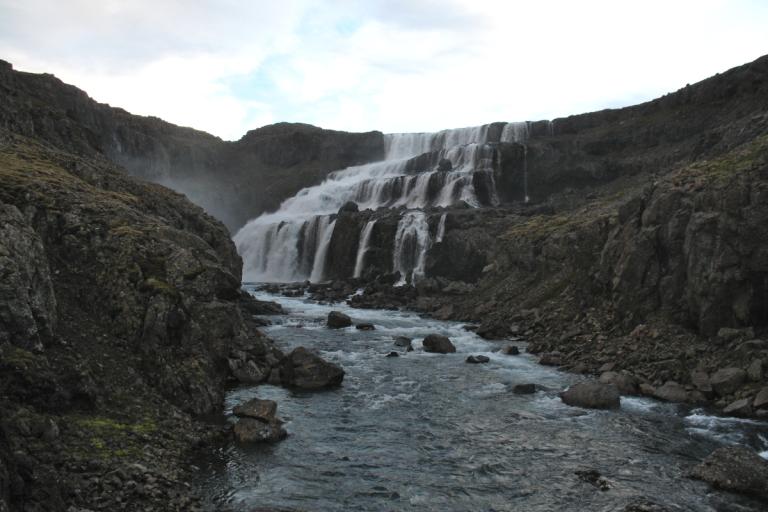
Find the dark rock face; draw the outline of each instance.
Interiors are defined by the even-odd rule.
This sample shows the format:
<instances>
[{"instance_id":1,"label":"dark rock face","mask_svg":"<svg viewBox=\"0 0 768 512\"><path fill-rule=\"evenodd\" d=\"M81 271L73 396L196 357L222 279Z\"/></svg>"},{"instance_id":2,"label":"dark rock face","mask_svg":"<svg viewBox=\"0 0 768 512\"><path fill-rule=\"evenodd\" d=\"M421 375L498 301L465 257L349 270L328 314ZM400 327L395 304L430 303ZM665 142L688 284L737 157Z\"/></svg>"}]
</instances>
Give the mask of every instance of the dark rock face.
<instances>
[{"instance_id":1,"label":"dark rock face","mask_svg":"<svg viewBox=\"0 0 768 512\"><path fill-rule=\"evenodd\" d=\"M575 384L560 395L563 402L569 405L597 409L615 409L620 407L620 396L617 388L613 385L590 381L586 381Z\"/></svg>"},{"instance_id":2,"label":"dark rock face","mask_svg":"<svg viewBox=\"0 0 768 512\"><path fill-rule=\"evenodd\" d=\"M435 334L429 334L423 341L423 346L425 351L428 352L444 354L456 352L456 349L450 339L444 336Z\"/></svg>"},{"instance_id":3,"label":"dark rock face","mask_svg":"<svg viewBox=\"0 0 768 512\"><path fill-rule=\"evenodd\" d=\"M537 390L537 385L528 383L530 384L518 384L513 387L513 393L518 394L534 394Z\"/></svg>"},{"instance_id":4,"label":"dark rock face","mask_svg":"<svg viewBox=\"0 0 768 512\"><path fill-rule=\"evenodd\" d=\"M692 477L707 482L716 488L754 496L764 499L768 499L768 462L752 450L737 446L730 446L717 449L701 463L693 468L691 472Z\"/></svg>"},{"instance_id":5,"label":"dark rock face","mask_svg":"<svg viewBox=\"0 0 768 512\"><path fill-rule=\"evenodd\" d=\"M321 358L302 347L298 347L286 356L279 366L281 382L285 386L308 390L316 390L334 387L341 385L344 375L344 370L337 365L325 361Z\"/></svg>"},{"instance_id":6,"label":"dark rock face","mask_svg":"<svg viewBox=\"0 0 768 512\"><path fill-rule=\"evenodd\" d=\"M473 356L475 355L471 355L466 358L466 363L475 364L482 364L487 363L491 360L486 356L481 355Z\"/></svg>"},{"instance_id":7,"label":"dark rock face","mask_svg":"<svg viewBox=\"0 0 768 512\"><path fill-rule=\"evenodd\" d=\"M175 455L187 451L191 439L213 435L191 421L191 414L209 413L221 405L226 383L239 376L251 381L254 374L237 370L269 368L274 352L270 343L244 320L249 301L240 294L241 264L225 227L182 196L160 186L139 182L104 160L75 156L0 129L0 386L0 432L0 452L13 489L0 497L3 509L9 495L11 510L21 502L34 509L40 496L46 496L43 509L87 508L89 495L73 496L61 489L87 485L65 468L95 459L117 459L142 463L173 477L182 493L183 469ZM4 454L10 445L32 457L36 479ZM32 443L13 425L30 421L44 425L38 442ZM167 459L141 449L144 444L157 442L161 423ZM180 509L166 493L153 498L169 510ZM103 498L107 507L117 509L117 494ZM140 438L124 434L141 431Z\"/></svg>"},{"instance_id":8,"label":"dark rock face","mask_svg":"<svg viewBox=\"0 0 768 512\"><path fill-rule=\"evenodd\" d=\"M349 327L352 325L352 321L349 316L343 313L336 311L331 311L328 315L327 322L327 326L332 329L336 329Z\"/></svg>"}]
</instances>

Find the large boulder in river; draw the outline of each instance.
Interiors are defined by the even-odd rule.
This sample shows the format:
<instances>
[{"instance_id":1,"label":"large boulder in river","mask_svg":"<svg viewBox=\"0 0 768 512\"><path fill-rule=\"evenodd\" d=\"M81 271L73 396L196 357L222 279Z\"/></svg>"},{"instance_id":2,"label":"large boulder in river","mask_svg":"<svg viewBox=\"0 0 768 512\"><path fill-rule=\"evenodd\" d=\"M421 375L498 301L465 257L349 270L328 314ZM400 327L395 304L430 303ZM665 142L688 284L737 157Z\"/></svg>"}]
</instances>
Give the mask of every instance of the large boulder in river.
<instances>
[{"instance_id":1,"label":"large boulder in river","mask_svg":"<svg viewBox=\"0 0 768 512\"><path fill-rule=\"evenodd\" d=\"M277 402L270 400L252 399L233 408L233 414L238 417L242 418L246 417L268 422L274 419L277 411Z\"/></svg>"},{"instance_id":2,"label":"large boulder in river","mask_svg":"<svg viewBox=\"0 0 768 512\"><path fill-rule=\"evenodd\" d=\"M638 379L628 372L620 372L608 371L600 374L599 382L606 384L614 384L622 395L637 395L639 392L639 383Z\"/></svg>"},{"instance_id":3,"label":"large boulder in river","mask_svg":"<svg viewBox=\"0 0 768 512\"><path fill-rule=\"evenodd\" d=\"M755 496L764 499L768 499L768 462L755 452L747 448L738 446L726 446L716 450L700 464L694 467L691 473L692 477L707 482L716 488Z\"/></svg>"},{"instance_id":4,"label":"large boulder in river","mask_svg":"<svg viewBox=\"0 0 768 512\"><path fill-rule=\"evenodd\" d=\"M332 311L328 314L327 321L327 326L332 329L345 328L351 326L352 322L351 318L347 315L338 311Z\"/></svg>"},{"instance_id":5,"label":"large boulder in river","mask_svg":"<svg viewBox=\"0 0 768 512\"><path fill-rule=\"evenodd\" d=\"M287 436L287 432L283 429L279 420L274 420L270 422L264 422L257 419L249 418L242 418L234 425L234 433L237 440L242 443L270 443L279 441L283 439Z\"/></svg>"},{"instance_id":6,"label":"large boulder in river","mask_svg":"<svg viewBox=\"0 0 768 512\"><path fill-rule=\"evenodd\" d=\"M279 369L281 382L285 386L308 390L314 390L338 386L342 383L345 372L340 366L326 361L303 347L297 347L281 361Z\"/></svg>"},{"instance_id":7,"label":"large boulder in river","mask_svg":"<svg viewBox=\"0 0 768 512\"><path fill-rule=\"evenodd\" d=\"M423 342L424 352L439 353L443 354L456 352L456 348L448 337L436 334L431 334L424 338Z\"/></svg>"},{"instance_id":8,"label":"large boulder in river","mask_svg":"<svg viewBox=\"0 0 768 512\"><path fill-rule=\"evenodd\" d=\"M620 395L617 387L612 384L608 384L592 381L586 381L575 384L560 394L562 401L568 405L597 409L614 409L620 407Z\"/></svg>"}]
</instances>

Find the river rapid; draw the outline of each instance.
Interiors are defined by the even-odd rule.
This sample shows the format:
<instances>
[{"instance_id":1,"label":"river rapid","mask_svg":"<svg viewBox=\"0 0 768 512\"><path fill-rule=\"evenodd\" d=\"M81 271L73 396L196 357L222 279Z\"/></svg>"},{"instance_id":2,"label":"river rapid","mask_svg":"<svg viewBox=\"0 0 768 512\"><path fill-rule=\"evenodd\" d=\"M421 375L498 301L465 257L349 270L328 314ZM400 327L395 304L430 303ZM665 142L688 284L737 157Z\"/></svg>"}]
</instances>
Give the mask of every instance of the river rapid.
<instances>
[{"instance_id":1,"label":"river rapid","mask_svg":"<svg viewBox=\"0 0 768 512\"><path fill-rule=\"evenodd\" d=\"M236 404L255 397L275 400L290 437L275 445L224 447L200 464L201 487L217 509L249 510L260 506L315 511L619 511L640 497L682 511L765 511L765 505L736 495L714 491L705 484L685 478L687 470L724 443L746 444L768 456L768 423L714 416L703 410L641 398L623 397L620 411L595 411L565 406L557 393L582 378L537 364L535 357L525 354L524 342L489 342L464 329L460 323L424 319L413 313L354 309L342 304L322 305L303 299L268 295L246 286L259 299L280 302L289 314L269 318L274 324L264 330L284 352L301 345L315 350L323 357L340 365L347 371L342 388L320 392L296 392L269 385L236 388L227 395L227 415ZM340 310L359 322L373 322L375 331L325 328L325 319L330 310ZM445 355L423 353L420 340L429 333L446 334L457 346L457 353ZM595 469L608 481L605 491L579 477L576 472ZM531 396L513 394L514 384L534 383L544 388ZM406 353L392 344L395 336L413 337L414 352ZM508 343L518 344L523 354L511 357L497 351ZM489 364L465 364L468 355L487 355ZM392 350L400 350L400 357L384 357Z\"/></svg>"}]
</instances>

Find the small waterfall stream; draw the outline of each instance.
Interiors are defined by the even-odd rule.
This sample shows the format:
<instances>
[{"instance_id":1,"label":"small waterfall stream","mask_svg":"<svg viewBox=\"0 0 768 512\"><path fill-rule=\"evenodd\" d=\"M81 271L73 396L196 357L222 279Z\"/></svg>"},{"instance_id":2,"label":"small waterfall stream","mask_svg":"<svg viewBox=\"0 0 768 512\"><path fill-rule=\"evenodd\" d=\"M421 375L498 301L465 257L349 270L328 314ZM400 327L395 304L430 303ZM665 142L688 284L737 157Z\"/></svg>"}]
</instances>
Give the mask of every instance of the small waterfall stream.
<instances>
[{"instance_id":1,"label":"small waterfall stream","mask_svg":"<svg viewBox=\"0 0 768 512\"><path fill-rule=\"evenodd\" d=\"M326 258L335 225L335 215L344 204L353 200L361 210L384 208L392 209L405 208L392 257L392 269L406 271L410 279L422 277L425 254L411 252L429 250L427 219L422 210L434 207L448 207L462 200L472 207L498 205L493 175L494 149L490 143L507 142L525 143L529 136L529 123L507 123L494 131L495 140L489 140L491 125L440 131L435 133L409 133L384 135L385 157L383 161L356 166L333 172L319 185L305 188L284 202L277 211L262 215L246 224L233 238L244 261L244 280L261 282L322 281L326 276ZM369 223L362 226L353 276L359 277L365 269L365 256L374 225ZM474 188L476 173L485 173L487 185L481 193ZM399 240L400 236L410 236L412 241Z\"/></svg>"}]
</instances>

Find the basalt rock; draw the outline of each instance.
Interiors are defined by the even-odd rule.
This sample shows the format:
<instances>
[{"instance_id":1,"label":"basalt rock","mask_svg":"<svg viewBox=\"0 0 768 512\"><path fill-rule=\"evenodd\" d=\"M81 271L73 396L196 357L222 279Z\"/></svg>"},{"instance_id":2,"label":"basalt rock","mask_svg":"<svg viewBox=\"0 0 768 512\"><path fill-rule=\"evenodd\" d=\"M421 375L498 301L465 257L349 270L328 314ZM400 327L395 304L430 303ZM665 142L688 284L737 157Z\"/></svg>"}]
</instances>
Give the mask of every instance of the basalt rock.
<instances>
[{"instance_id":1,"label":"basalt rock","mask_svg":"<svg viewBox=\"0 0 768 512\"><path fill-rule=\"evenodd\" d=\"M466 358L466 363L475 364L482 364L490 362L490 358L486 356L481 355L473 356L475 355L471 355Z\"/></svg>"},{"instance_id":2,"label":"basalt rock","mask_svg":"<svg viewBox=\"0 0 768 512\"><path fill-rule=\"evenodd\" d=\"M349 327L352 325L352 321L350 317L343 313L336 311L332 311L328 314L327 321L327 326L332 329L337 329Z\"/></svg>"},{"instance_id":3,"label":"basalt rock","mask_svg":"<svg viewBox=\"0 0 768 512\"><path fill-rule=\"evenodd\" d=\"M285 386L307 390L316 390L335 387L341 385L345 372L340 366L326 361L302 347L298 347L286 356L279 366L281 382Z\"/></svg>"},{"instance_id":4,"label":"basalt rock","mask_svg":"<svg viewBox=\"0 0 768 512\"><path fill-rule=\"evenodd\" d=\"M456 348L448 337L436 334L431 334L423 339L423 345L425 352L428 352L444 354L456 352Z\"/></svg>"},{"instance_id":5,"label":"basalt rock","mask_svg":"<svg viewBox=\"0 0 768 512\"><path fill-rule=\"evenodd\" d=\"M738 446L727 446L716 450L701 463L693 468L691 472L692 477L707 482L716 488L749 495L768 500L768 462L750 449Z\"/></svg>"},{"instance_id":6,"label":"basalt rock","mask_svg":"<svg viewBox=\"0 0 768 512\"><path fill-rule=\"evenodd\" d=\"M568 405L597 409L615 409L620 407L620 397L618 389L613 384L604 384L592 381L586 381L575 384L560 394L562 401Z\"/></svg>"}]
</instances>

